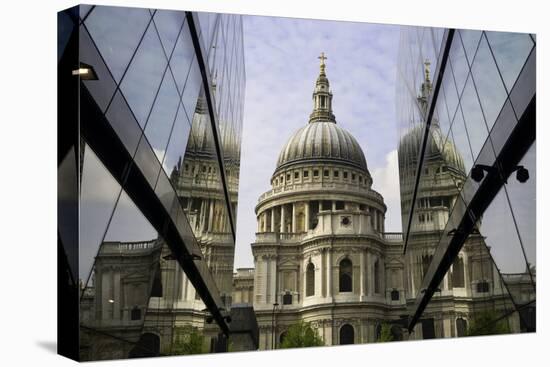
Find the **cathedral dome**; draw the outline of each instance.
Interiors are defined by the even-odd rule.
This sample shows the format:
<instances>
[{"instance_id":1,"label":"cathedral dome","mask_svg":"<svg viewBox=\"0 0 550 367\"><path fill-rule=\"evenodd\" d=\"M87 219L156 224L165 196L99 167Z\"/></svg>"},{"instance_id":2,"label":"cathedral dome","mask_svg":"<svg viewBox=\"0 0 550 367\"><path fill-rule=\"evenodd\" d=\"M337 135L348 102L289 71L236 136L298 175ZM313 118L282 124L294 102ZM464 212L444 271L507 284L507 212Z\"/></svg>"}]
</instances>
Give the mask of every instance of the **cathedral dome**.
<instances>
[{"instance_id":1,"label":"cathedral dome","mask_svg":"<svg viewBox=\"0 0 550 367\"><path fill-rule=\"evenodd\" d=\"M367 171L366 159L362 150L355 138L347 131L331 121L318 121L311 122L294 133L283 147L279 155L277 163L277 170L299 162L316 161L316 162L323 161L346 164Z\"/></svg>"},{"instance_id":2,"label":"cathedral dome","mask_svg":"<svg viewBox=\"0 0 550 367\"><path fill-rule=\"evenodd\" d=\"M463 159L453 142L442 134L437 118L433 115L429 138L425 154L425 159L430 160L442 160L448 166L461 173L465 173L465 168ZM408 169L416 170L417 161L424 134L424 123L412 127L401 139L398 150L398 155L400 171ZM430 63L426 59L424 80L421 86L420 95L417 99L419 103L420 109L423 115L427 115L428 100L432 90L429 67Z\"/></svg>"},{"instance_id":3,"label":"cathedral dome","mask_svg":"<svg viewBox=\"0 0 550 367\"><path fill-rule=\"evenodd\" d=\"M368 171L364 153L356 140L349 132L337 125L332 109L332 96L329 81L326 75L324 62L326 58L322 52L321 57L320 73L316 82L313 94L313 101L314 107L309 119L309 123L294 133L283 147L279 155L275 172L282 168L288 167L297 163L318 162L334 163L347 165L361 170Z\"/></svg>"},{"instance_id":4,"label":"cathedral dome","mask_svg":"<svg viewBox=\"0 0 550 367\"><path fill-rule=\"evenodd\" d=\"M428 159L441 159L449 166L463 173L465 170L463 159L453 142L443 136L440 128L436 120L430 131L430 136L426 150L425 157ZM412 166L415 170L424 133L424 127L421 123L414 127L401 139L398 151L400 166Z\"/></svg>"}]
</instances>

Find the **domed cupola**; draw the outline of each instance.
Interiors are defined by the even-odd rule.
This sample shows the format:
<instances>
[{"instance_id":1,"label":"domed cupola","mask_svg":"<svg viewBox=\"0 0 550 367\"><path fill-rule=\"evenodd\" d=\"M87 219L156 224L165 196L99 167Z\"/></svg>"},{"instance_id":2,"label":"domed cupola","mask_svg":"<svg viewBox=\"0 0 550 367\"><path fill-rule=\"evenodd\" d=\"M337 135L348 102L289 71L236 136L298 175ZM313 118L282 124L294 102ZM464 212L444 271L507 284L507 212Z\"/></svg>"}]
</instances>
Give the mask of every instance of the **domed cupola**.
<instances>
[{"instance_id":1,"label":"domed cupola","mask_svg":"<svg viewBox=\"0 0 550 367\"><path fill-rule=\"evenodd\" d=\"M323 52L320 57L320 72L315 84L313 95L313 111L310 115L308 124L294 133L283 147L279 155L274 176L281 170L297 164L308 163L335 163L364 171L366 176L370 178L364 154L358 142L349 132L337 125L332 109L332 95L328 78L326 74L325 56Z\"/></svg>"},{"instance_id":2,"label":"domed cupola","mask_svg":"<svg viewBox=\"0 0 550 367\"><path fill-rule=\"evenodd\" d=\"M464 174L465 169L463 159L453 142L443 136L436 116L433 116L425 157L426 161L433 161L440 160L447 166L452 168ZM400 171L415 171L418 159L418 156L424 133L424 123L419 123L414 126L401 138L398 150L398 154ZM432 90L432 85L429 73L429 61L425 61L425 79L421 87L421 93L417 98L423 117L427 112L428 100Z\"/></svg>"}]
</instances>

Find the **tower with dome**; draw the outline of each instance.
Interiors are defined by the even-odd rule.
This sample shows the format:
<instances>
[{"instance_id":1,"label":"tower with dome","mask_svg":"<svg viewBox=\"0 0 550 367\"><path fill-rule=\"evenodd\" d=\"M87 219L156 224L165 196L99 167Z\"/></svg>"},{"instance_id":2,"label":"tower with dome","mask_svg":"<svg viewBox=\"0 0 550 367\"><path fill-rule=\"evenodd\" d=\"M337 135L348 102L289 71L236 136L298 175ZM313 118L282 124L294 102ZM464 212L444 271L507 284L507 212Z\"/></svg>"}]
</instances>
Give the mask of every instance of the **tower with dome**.
<instances>
[{"instance_id":1,"label":"tower with dome","mask_svg":"<svg viewBox=\"0 0 550 367\"><path fill-rule=\"evenodd\" d=\"M484 268L488 254L480 234L470 236L421 321L410 335L405 332L408 310L421 290L420 285L445 226L450 210L457 199L460 187L464 181L464 162L452 142L443 140L437 122L433 125L425 159L429 162L422 177L417 198L420 210L412 222L408 250L404 256L402 234L385 232L386 207L383 197L372 188L373 181L363 151L354 136L338 123L332 108L332 94L326 70L326 55L320 55L320 68L313 92L313 109L306 124L293 133L281 150L270 182L271 188L260 196L255 209L257 224L255 242L251 244L254 260L254 269L238 269L233 280L233 303L253 303L259 325L260 349L279 348L290 326L301 321L308 322L320 335L325 345L377 342L383 324L389 324L394 340L460 336L465 334L473 307L494 304L504 293L496 269ZM410 132L401 139L398 150L402 215L406 219L412 196L418 150L423 135L422 124L411 124ZM427 64L425 78L418 98L419 108L423 114L432 87Z\"/></svg>"}]
</instances>

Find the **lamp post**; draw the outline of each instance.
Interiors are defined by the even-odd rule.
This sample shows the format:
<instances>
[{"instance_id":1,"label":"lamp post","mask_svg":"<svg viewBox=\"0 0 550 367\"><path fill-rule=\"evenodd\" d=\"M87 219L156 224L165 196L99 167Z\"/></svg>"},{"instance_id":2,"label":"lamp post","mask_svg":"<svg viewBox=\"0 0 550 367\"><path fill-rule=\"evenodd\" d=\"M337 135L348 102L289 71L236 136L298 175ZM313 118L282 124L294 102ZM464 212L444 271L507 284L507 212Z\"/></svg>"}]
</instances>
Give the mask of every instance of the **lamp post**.
<instances>
[{"instance_id":1,"label":"lamp post","mask_svg":"<svg viewBox=\"0 0 550 367\"><path fill-rule=\"evenodd\" d=\"M278 305L279 307L279 305L276 301L274 304L273 302L272 317L272 323L271 327L272 335L272 349L277 349L275 348L274 337L274 320L275 310Z\"/></svg>"}]
</instances>

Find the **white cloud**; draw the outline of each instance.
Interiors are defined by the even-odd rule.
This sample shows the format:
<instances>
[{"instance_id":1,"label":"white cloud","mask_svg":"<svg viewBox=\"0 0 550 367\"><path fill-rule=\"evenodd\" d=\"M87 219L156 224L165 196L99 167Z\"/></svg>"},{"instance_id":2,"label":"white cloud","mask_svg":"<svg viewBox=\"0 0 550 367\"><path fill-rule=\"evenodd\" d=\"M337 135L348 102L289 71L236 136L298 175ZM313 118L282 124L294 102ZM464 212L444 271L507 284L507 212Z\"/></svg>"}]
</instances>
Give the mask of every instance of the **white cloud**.
<instances>
[{"instance_id":1,"label":"white cloud","mask_svg":"<svg viewBox=\"0 0 550 367\"><path fill-rule=\"evenodd\" d=\"M371 172L373 179L373 188L381 194L384 198L385 203L387 207L385 227L387 232L399 232L402 230L401 217L400 194L399 182L398 159L397 148L386 155L386 162L384 166L375 169Z\"/></svg>"}]
</instances>

